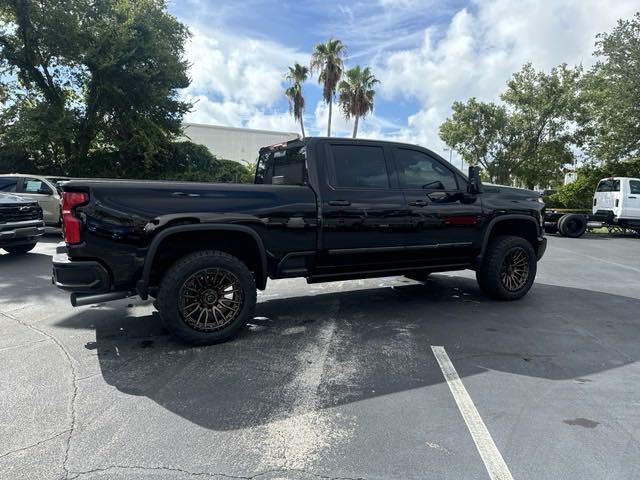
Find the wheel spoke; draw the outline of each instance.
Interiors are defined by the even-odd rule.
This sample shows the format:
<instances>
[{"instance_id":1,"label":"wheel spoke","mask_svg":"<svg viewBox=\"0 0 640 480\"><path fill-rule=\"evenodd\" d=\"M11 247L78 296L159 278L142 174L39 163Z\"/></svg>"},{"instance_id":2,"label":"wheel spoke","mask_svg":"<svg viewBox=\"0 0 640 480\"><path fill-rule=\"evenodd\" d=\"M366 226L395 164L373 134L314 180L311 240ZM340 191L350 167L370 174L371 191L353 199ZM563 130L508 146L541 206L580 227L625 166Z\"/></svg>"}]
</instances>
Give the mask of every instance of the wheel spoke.
<instances>
[{"instance_id":1,"label":"wheel spoke","mask_svg":"<svg viewBox=\"0 0 640 480\"><path fill-rule=\"evenodd\" d=\"M188 326L197 330L208 331L214 331L225 327L233 321L240 312L243 302L243 296L240 282L234 273L221 268L208 268L196 272L185 281L179 293L180 300L179 304L181 317Z\"/></svg>"}]
</instances>

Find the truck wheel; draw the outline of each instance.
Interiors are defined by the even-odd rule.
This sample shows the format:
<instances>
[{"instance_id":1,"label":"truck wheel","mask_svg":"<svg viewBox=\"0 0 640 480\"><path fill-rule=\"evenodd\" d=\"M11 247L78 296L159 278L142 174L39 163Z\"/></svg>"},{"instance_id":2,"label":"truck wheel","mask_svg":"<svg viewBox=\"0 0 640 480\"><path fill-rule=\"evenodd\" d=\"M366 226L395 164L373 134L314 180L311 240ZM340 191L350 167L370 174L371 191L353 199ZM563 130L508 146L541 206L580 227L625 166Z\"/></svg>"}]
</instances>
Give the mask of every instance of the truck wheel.
<instances>
[{"instance_id":1,"label":"truck wheel","mask_svg":"<svg viewBox=\"0 0 640 480\"><path fill-rule=\"evenodd\" d=\"M587 222L585 216L577 214L565 214L560 219L558 223L558 229L562 235L571 238L577 238L581 236L586 232L587 226Z\"/></svg>"},{"instance_id":2,"label":"truck wheel","mask_svg":"<svg viewBox=\"0 0 640 480\"><path fill-rule=\"evenodd\" d=\"M162 280L157 300L160 318L167 329L185 341L195 345L211 344L231 339L252 318L256 301L256 289L254 277L242 261L224 252L210 250L192 253L177 261L167 272Z\"/></svg>"},{"instance_id":3,"label":"truck wheel","mask_svg":"<svg viewBox=\"0 0 640 480\"><path fill-rule=\"evenodd\" d=\"M531 244L525 238L512 236L500 236L493 239L487 248L482 262L476 273L476 278L481 289L490 297L502 300L515 300L523 297L530 289L535 279L537 268L537 260L535 252Z\"/></svg>"},{"instance_id":4,"label":"truck wheel","mask_svg":"<svg viewBox=\"0 0 640 480\"><path fill-rule=\"evenodd\" d=\"M33 243L29 244L25 244L12 246L3 247L3 249L7 251L8 253L18 255L25 254L34 249L37 244L38 243Z\"/></svg>"}]
</instances>

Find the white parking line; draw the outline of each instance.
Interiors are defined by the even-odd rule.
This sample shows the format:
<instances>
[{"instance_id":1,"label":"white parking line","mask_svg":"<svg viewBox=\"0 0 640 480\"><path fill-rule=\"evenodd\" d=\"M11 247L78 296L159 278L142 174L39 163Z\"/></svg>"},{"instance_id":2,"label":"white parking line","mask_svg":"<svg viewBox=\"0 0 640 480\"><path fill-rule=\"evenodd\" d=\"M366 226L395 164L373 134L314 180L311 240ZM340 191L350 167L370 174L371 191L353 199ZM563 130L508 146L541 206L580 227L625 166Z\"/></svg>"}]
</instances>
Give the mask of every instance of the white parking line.
<instances>
[{"instance_id":1,"label":"white parking line","mask_svg":"<svg viewBox=\"0 0 640 480\"><path fill-rule=\"evenodd\" d=\"M511 473L478 412L472 400L458 375L456 370L448 356L444 347L440 346L431 346L432 350L447 383L483 461L491 479L496 480L513 480Z\"/></svg>"}]
</instances>

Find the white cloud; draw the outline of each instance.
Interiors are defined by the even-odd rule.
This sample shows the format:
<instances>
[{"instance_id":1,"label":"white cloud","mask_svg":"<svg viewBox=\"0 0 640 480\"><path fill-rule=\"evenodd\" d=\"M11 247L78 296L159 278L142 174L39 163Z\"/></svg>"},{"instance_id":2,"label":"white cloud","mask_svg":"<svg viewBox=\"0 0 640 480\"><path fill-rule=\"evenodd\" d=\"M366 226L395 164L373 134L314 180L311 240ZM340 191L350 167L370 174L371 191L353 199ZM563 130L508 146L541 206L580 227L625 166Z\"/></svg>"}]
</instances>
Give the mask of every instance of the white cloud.
<instances>
[{"instance_id":1,"label":"white cloud","mask_svg":"<svg viewBox=\"0 0 640 480\"><path fill-rule=\"evenodd\" d=\"M191 85L181 93L184 98L194 103L194 109L184 117L189 122L272 129L297 130L295 122L284 112L269 114L274 104L283 100L284 74L288 65L294 62L307 63L308 57L291 49L271 41L231 35L217 31L210 31L191 26L192 36L186 48L186 56L191 65L190 71Z\"/></svg>"},{"instance_id":2,"label":"white cloud","mask_svg":"<svg viewBox=\"0 0 640 480\"><path fill-rule=\"evenodd\" d=\"M599 0L567 0L550 2L501 0L484 1L476 0L472 9L462 9L455 14L446 29L426 28L422 42L416 48L393 52L385 57L380 56L375 70L381 81L381 95L388 101L404 100L418 103L417 112L408 117L406 126L398 135L441 151L444 146L438 137L438 127L450 113L452 102L475 96L483 100L497 100L508 78L526 62L532 62L535 68L547 70L560 63L591 65L594 61L591 56L596 33L611 30L619 18L629 18L637 8L637 1L621 0L614 2L603 2Z\"/></svg>"}]
</instances>

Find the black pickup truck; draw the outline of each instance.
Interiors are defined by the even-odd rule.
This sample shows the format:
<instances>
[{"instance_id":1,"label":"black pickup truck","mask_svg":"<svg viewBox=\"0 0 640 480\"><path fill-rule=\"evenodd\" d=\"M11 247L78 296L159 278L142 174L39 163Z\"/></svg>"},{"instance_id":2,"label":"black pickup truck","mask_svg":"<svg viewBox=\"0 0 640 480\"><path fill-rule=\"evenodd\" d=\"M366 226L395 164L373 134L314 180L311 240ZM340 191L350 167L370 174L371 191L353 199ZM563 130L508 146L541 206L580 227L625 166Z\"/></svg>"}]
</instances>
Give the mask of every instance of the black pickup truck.
<instances>
[{"instance_id":1,"label":"black pickup truck","mask_svg":"<svg viewBox=\"0 0 640 480\"><path fill-rule=\"evenodd\" d=\"M257 289L265 289L269 278L305 277L309 283L397 275L423 280L432 272L474 269L481 289L493 298L512 300L526 295L534 280L538 261L547 247L542 228L544 205L532 191L481 184L478 169L471 167L468 178L432 151L416 146L381 141L309 138L260 149L254 185L124 181L71 181L63 186L63 213L65 243L59 246L53 261L53 282L60 288L72 292L71 301L76 306L139 295L143 300L153 296L162 320L170 330L190 343L203 344L229 339L253 316Z\"/></svg>"}]
</instances>

